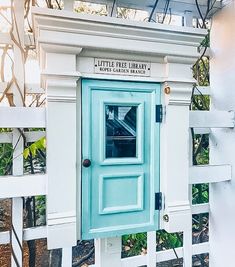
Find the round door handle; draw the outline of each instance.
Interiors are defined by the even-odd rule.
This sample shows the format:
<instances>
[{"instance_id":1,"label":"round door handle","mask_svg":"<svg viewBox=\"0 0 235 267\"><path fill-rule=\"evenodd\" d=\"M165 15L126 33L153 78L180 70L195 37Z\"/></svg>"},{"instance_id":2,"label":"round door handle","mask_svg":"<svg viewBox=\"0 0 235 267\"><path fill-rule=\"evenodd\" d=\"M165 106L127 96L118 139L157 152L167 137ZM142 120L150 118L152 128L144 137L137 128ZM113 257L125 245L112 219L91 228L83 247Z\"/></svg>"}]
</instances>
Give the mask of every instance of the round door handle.
<instances>
[{"instance_id":1,"label":"round door handle","mask_svg":"<svg viewBox=\"0 0 235 267\"><path fill-rule=\"evenodd\" d=\"M82 165L87 168L88 167L92 166L91 165L91 161L88 159L84 159Z\"/></svg>"}]
</instances>

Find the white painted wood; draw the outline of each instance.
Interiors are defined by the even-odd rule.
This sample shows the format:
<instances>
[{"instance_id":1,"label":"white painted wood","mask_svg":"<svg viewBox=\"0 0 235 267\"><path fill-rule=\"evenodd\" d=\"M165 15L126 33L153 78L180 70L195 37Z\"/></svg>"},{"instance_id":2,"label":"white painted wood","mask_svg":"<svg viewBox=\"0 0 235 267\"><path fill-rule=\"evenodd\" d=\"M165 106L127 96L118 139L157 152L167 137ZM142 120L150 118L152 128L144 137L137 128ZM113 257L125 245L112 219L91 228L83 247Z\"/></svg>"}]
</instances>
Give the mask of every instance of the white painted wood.
<instances>
[{"instance_id":1,"label":"white painted wood","mask_svg":"<svg viewBox=\"0 0 235 267\"><path fill-rule=\"evenodd\" d=\"M187 9L184 13L184 26L188 27L192 27L193 25L193 13L191 11L187 11Z\"/></svg>"},{"instance_id":2,"label":"white painted wood","mask_svg":"<svg viewBox=\"0 0 235 267\"><path fill-rule=\"evenodd\" d=\"M124 267L134 267L147 265L147 257L142 255L138 255L140 256L129 257L131 258L126 258L121 260L121 265L119 266Z\"/></svg>"},{"instance_id":3,"label":"white painted wood","mask_svg":"<svg viewBox=\"0 0 235 267\"><path fill-rule=\"evenodd\" d=\"M210 185L210 215L212 219L210 221L210 265L214 267L228 266L232 266L234 261L234 248L235 233L234 229L235 221L234 205L235 201L235 175L234 171L235 163L233 152L235 148L235 129L212 129L212 137L210 141L210 164L230 164L233 170L232 174L232 178L230 182L215 183ZM210 75L212 95L212 110L235 110L235 92L231 88L235 83L235 77L234 73L235 65L235 57L234 34L231 34L235 22L234 11L234 7L232 4L229 9L218 15L213 19L211 36L210 40L213 57L210 64Z\"/></svg>"},{"instance_id":4,"label":"white painted wood","mask_svg":"<svg viewBox=\"0 0 235 267\"><path fill-rule=\"evenodd\" d=\"M116 267L120 267L121 265L121 249L122 245L121 241L121 237L113 237L115 238L111 238L97 239L95 241L95 261L96 267L111 267L109 266Z\"/></svg>"},{"instance_id":5,"label":"white painted wood","mask_svg":"<svg viewBox=\"0 0 235 267\"><path fill-rule=\"evenodd\" d=\"M48 184L47 209L48 237L48 248L51 249L63 247L71 247L76 245L77 237L76 212L76 183L77 179L76 166L76 139L80 137L76 133L76 94L77 86L76 82L79 77L74 74L71 76L68 75L64 76L62 72L69 73L76 73L76 55L70 54L64 54L46 53L46 62L45 66L47 74L44 78L47 90L47 142L47 164ZM62 74L60 75L55 75L55 71Z\"/></svg>"},{"instance_id":6,"label":"white painted wood","mask_svg":"<svg viewBox=\"0 0 235 267\"><path fill-rule=\"evenodd\" d=\"M32 131L28 132L24 132L26 139L27 142L34 142L41 139L42 138L46 136L46 132L44 131Z\"/></svg>"},{"instance_id":7,"label":"white painted wood","mask_svg":"<svg viewBox=\"0 0 235 267\"><path fill-rule=\"evenodd\" d=\"M0 126L2 128L43 128L46 126L45 117L45 108L23 107L0 107L0 117L1 115Z\"/></svg>"},{"instance_id":8,"label":"white painted wood","mask_svg":"<svg viewBox=\"0 0 235 267\"><path fill-rule=\"evenodd\" d=\"M194 89L194 95L211 95L211 90L210 86L196 86L198 87Z\"/></svg>"},{"instance_id":9,"label":"white painted wood","mask_svg":"<svg viewBox=\"0 0 235 267\"><path fill-rule=\"evenodd\" d=\"M191 210L192 210L192 214L193 214L209 213L210 211L210 204L208 203L204 204L202 204L192 205Z\"/></svg>"},{"instance_id":10,"label":"white painted wood","mask_svg":"<svg viewBox=\"0 0 235 267\"><path fill-rule=\"evenodd\" d=\"M15 267L23 266L23 254L22 250L23 240L23 199L21 198L13 198L12 201L12 231L11 235L12 235L11 241L13 253L15 254L15 257L12 256L11 265Z\"/></svg>"},{"instance_id":11,"label":"white painted wood","mask_svg":"<svg viewBox=\"0 0 235 267\"><path fill-rule=\"evenodd\" d=\"M189 172L189 183L192 184L212 183L227 181L231 180L232 176L232 170L231 165L206 165L202 166L194 166L190 167Z\"/></svg>"},{"instance_id":12,"label":"white painted wood","mask_svg":"<svg viewBox=\"0 0 235 267\"><path fill-rule=\"evenodd\" d=\"M135 52L147 54L175 55L187 57L198 57L197 46L202 40L206 33L204 30L193 29L143 22L136 22L101 16L94 16L74 13L63 11L53 11L37 8L33 8L36 29L40 29L40 34L37 39L40 45L46 47L53 44L64 45L66 39L66 44L73 48L78 47L112 50L118 50L124 52ZM45 25L45 22L48 26L41 29L41 25ZM57 27L57 31L55 32L53 27ZM125 39L125 46L122 45ZM60 25L63 25L63 31L62 29Z\"/></svg>"},{"instance_id":13,"label":"white painted wood","mask_svg":"<svg viewBox=\"0 0 235 267\"><path fill-rule=\"evenodd\" d=\"M171 92L166 99L167 102L165 119L162 125L162 130L161 135L162 139L161 148L161 161L162 159L161 178L162 188L165 198L165 210L162 212L170 217L168 222L163 222L163 228L170 232L191 231L191 213L189 200L188 181L188 173L189 159L188 155L189 139L189 107L192 88L192 84L170 83L170 82L166 84L170 87Z\"/></svg>"},{"instance_id":14,"label":"white painted wood","mask_svg":"<svg viewBox=\"0 0 235 267\"><path fill-rule=\"evenodd\" d=\"M77 159L76 169L77 173L76 198L77 210L76 208L77 214L77 239L81 241L81 233L82 231L81 226L82 222L81 218L82 210L82 204L81 200L82 192L81 183L82 185L82 179L81 175L82 171L82 163L81 165L82 159L82 152L81 154L82 148L82 138L78 138L82 136L82 129L81 124L82 124L81 120L82 114L82 101L81 92L82 90L81 85L81 81L80 79L77 83L77 95L76 93L77 99L77 103L76 110L77 114L76 119L76 125L77 141L76 139L77 152L76 161Z\"/></svg>"},{"instance_id":15,"label":"white painted wood","mask_svg":"<svg viewBox=\"0 0 235 267\"><path fill-rule=\"evenodd\" d=\"M234 113L232 110L231 112L227 111L190 111L190 118L189 116L190 125L188 125L192 128L204 128L202 127L209 128L207 127L214 128L233 128L234 126Z\"/></svg>"},{"instance_id":16,"label":"white painted wood","mask_svg":"<svg viewBox=\"0 0 235 267\"><path fill-rule=\"evenodd\" d=\"M123 259L122 258L121 267L135 267L145 265L147 264L147 257L142 255L139 256L131 257ZM176 256L173 250L168 250L164 251L161 251L156 253L157 261L160 262L176 259ZM194 255L200 254L204 253L208 253L210 251L208 242L206 242L204 243L192 245L193 256ZM182 258L183 256L183 248L176 248L175 250L179 258Z\"/></svg>"},{"instance_id":17,"label":"white painted wood","mask_svg":"<svg viewBox=\"0 0 235 267\"><path fill-rule=\"evenodd\" d=\"M11 132L3 132L1 133L0 134L0 143L12 143L13 141L13 133Z\"/></svg>"},{"instance_id":18,"label":"white painted wood","mask_svg":"<svg viewBox=\"0 0 235 267\"><path fill-rule=\"evenodd\" d=\"M2 198L23 197L29 196L46 195L47 193L47 175L35 174L37 175L16 176L18 177L10 176L5 176L1 177L0 182L0 199Z\"/></svg>"},{"instance_id":19,"label":"white painted wood","mask_svg":"<svg viewBox=\"0 0 235 267\"><path fill-rule=\"evenodd\" d=\"M67 267L72 266L72 247L67 247L69 248L62 248L62 260L61 267Z\"/></svg>"},{"instance_id":20,"label":"white painted wood","mask_svg":"<svg viewBox=\"0 0 235 267\"><path fill-rule=\"evenodd\" d=\"M40 239L48 237L47 236L47 226L36 226L38 227L27 228L23 229L23 239L24 241ZM11 243L10 242L10 232L8 231L3 231L5 232L0 232L0 245L5 244Z\"/></svg>"},{"instance_id":21,"label":"white painted wood","mask_svg":"<svg viewBox=\"0 0 235 267\"><path fill-rule=\"evenodd\" d=\"M24 241L40 239L48 237L47 236L47 226L36 226L38 227L29 228L25 228L23 231L23 237Z\"/></svg>"},{"instance_id":22,"label":"white painted wood","mask_svg":"<svg viewBox=\"0 0 235 267\"><path fill-rule=\"evenodd\" d=\"M183 232L183 266L186 267L192 266L192 230L190 229Z\"/></svg>"},{"instance_id":23,"label":"white painted wood","mask_svg":"<svg viewBox=\"0 0 235 267\"><path fill-rule=\"evenodd\" d=\"M13 253L11 259L11 266L14 267L19 267L23 266L23 253L22 249L23 243L23 199L20 197L16 198L12 198L12 224L11 237L12 235L11 241L12 249ZM13 155L13 175L23 175L23 154L22 156L23 148L23 139L21 135L17 129L13 129L13 146L14 150ZM13 254L15 255L13 258Z\"/></svg>"},{"instance_id":24,"label":"white painted wood","mask_svg":"<svg viewBox=\"0 0 235 267\"><path fill-rule=\"evenodd\" d=\"M201 135L206 134L210 134L211 133L211 129L209 128L194 128L194 134L198 134Z\"/></svg>"},{"instance_id":25,"label":"white painted wood","mask_svg":"<svg viewBox=\"0 0 235 267\"><path fill-rule=\"evenodd\" d=\"M210 253L211 251L210 244L209 242L206 242L202 243L193 245L193 255L198 255L206 253Z\"/></svg>"},{"instance_id":26,"label":"white painted wood","mask_svg":"<svg viewBox=\"0 0 235 267\"><path fill-rule=\"evenodd\" d=\"M157 263L156 254L156 231L152 232L148 232L147 235L147 266L150 267L156 267L156 261Z\"/></svg>"},{"instance_id":27,"label":"white painted wood","mask_svg":"<svg viewBox=\"0 0 235 267\"><path fill-rule=\"evenodd\" d=\"M192 222L190 228L190 229L183 232L183 250L184 256L185 262L184 260L184 265L187 266L186 264L187 264L191 267L192 265L192 226ZM189 169L193 164L193 149L194 151L193 144L193 136L190 128L188 132L189 136L189 151L188 149L189 157ZM192 185L189 184L188 186L189 190L188 193L189 197L189 201L191 208L191 214L192 212L192 204L193 200L192 189ZM189 246L189 250L187 249Z\"/></svg>"},{"instance_id":28,"label":"white painted wood","mask_svg":"<svg viewBox=\"0 0 235 267\"><path fill-rule=\"evenodd\" d=\"M27 142L34 142L46 136L46 135L45 131L32 131L28 132L24 132L25 137ZM3 132L1 133L0 134L0 143L12 143L13 139L13 133L11 132Z\"/></svg>"}]
</instances>

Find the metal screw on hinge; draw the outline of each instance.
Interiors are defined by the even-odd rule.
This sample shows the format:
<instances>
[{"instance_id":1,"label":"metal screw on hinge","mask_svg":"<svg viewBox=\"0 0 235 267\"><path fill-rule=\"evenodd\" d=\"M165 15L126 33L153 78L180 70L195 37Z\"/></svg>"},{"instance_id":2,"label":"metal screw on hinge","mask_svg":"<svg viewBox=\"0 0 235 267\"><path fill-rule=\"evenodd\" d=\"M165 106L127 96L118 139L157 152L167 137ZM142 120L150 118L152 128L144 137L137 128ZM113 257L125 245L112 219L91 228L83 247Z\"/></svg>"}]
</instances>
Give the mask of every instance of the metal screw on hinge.
<instances>
[{"instance_id":1,"label":"metal screw on hinge","mask_svg":"<svg viewBox=\"0 0 235 267\"><path fill-rule=\"evenodd\" d=\"M169 217L166 213L164 216L163 214L163 219L165 222L169 222Z\"/></svg>"}]
</instances>

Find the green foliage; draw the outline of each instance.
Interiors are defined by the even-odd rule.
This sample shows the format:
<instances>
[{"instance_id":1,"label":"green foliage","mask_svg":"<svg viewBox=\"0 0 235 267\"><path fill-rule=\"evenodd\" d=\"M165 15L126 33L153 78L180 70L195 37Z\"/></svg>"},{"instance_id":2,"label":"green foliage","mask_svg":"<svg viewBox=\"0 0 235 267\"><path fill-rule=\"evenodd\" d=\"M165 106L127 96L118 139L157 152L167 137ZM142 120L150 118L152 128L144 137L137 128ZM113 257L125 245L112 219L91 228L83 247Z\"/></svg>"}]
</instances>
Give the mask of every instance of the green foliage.
<instances>
[{"instance_id":1,"label":"green foliage","mask_svg":"<svg viewBox=\"0 0 235 267\"><path fill-rule=\"evenodd\" d=\"M126 255L127 257L137 255L141 253L142 252L143 254L146 250L147 246L147 234L145 233L137 233L139 234L124 235L122 238L123 250L123 254L124 258Z\"/></svg>"},{"instance_id":2,"label":"green foliage","mask_svg":"<svg viewBox=\"0 0 235 267\"><path fill-rule=\"evenodd\" d=\"M192 204L199 204L208 203L209 199L209 185L207 184L197 184L192 187L192 194L193 198L192 200Z\"/></svg>"},{"instance_id":3,"label":"green foliage","mask_svg":"<svg viewBox=\"0 0 235 267\"><path fill-rule=\"evenodd\" d=\"M0 144L0 175L5 175L10 174L11 170L12 160L13 153L13 149L12 144Z\"/></svg>"},{"instance_id":4,"label":"green foliage","mask_svg":"<svg viewBox=\"0 0 235 267\"><path fill-rule=\"evenodd\" d=\"M167 249L171 249L176 248L184 246L183 245L182 233L170 233L172 234L165 232L167 231L161 230L159 231L157 231L157 251L165 250Z\"/></svg>"},{"instance_id":5,"label":"green foliage","mask_svg":"<svg viewBox=\"0 0 235 267\"><path fill-rule=\"evenodd\" d=\"M35 197L36 207L36 211L37 217L44 216L46 212L46 197L44 196L37 196Z\"/></svg>"},{"instance_id":6,"label":"green foliage","mask_svg":"<svg viewBox=\"0 0 235 267\"><path fill-rule=\"evenodd\" d=\"M210 29L208 29L208 33L207 34L201 43L199 49L204 48L202 47L206 48L210 47Z\"/></svg>"},{"instance_id":7,"label":"green foliage","mask_svg":"<svg viewBox=\"0 0 235 267\"><path fill-rule=\"evenodd\" d=\"M8 143L3 143L5 144L0 144L0 175L6 175L11 174L12 159L13 155L13 149L12 144ZM4 128L0 128L0 133L7 133L11 132L11 129Z\"/></svg>"},{"instance_id":8,"label":"green foliage","mask_svg":"<svg viewBox=\"0 0 235 267\"><path fill-rule=\"evenodd\" d=\"M36 156L39 150L45 150L46 148L46 138L44 137L40 139L33 143L29 146L24 149L23 155L26 160L30 155L30 152L33 157L35 157Z\"/></svg>"},{"instance_id":9,"label":"green foliage","mask_svg":"<svg viewBox=\"0 0 235 267\"><path fill-rule=\"evenodd\" d=\"M35 209L36 221L38 226L45 225L46 221L46 196L36 196L35 199Z\"/></svg>"}]
</instances>

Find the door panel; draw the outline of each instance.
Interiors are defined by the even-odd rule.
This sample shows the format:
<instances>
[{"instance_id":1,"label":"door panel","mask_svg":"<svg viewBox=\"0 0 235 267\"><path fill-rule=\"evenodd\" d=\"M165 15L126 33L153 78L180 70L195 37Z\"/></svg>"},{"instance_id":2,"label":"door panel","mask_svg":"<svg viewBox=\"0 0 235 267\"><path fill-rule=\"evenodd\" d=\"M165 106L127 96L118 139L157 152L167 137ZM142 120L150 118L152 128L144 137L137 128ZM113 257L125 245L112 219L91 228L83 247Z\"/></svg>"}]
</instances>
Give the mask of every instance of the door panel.
<instances>
[{"instance_id":1,"label":"door panel","mask_svg":"<svg viewBox=\"0 0 235 267\"><path fill-rule=\"evenodd\" d=\"M82 80L82 159L90 159L91 167L82 167L82 238L86 239L119 235L136 232L153 230L158 228L159 218L158 212L154 210L154 193L159 191L159 126L155 121L155 105L160 103L160 90L158 84L89 80Z\"/></svg>"}]
</instances>

